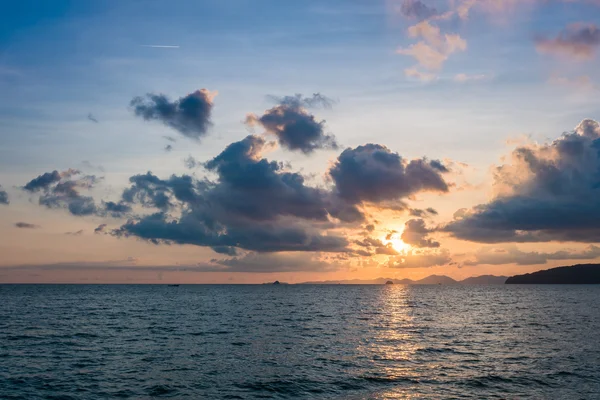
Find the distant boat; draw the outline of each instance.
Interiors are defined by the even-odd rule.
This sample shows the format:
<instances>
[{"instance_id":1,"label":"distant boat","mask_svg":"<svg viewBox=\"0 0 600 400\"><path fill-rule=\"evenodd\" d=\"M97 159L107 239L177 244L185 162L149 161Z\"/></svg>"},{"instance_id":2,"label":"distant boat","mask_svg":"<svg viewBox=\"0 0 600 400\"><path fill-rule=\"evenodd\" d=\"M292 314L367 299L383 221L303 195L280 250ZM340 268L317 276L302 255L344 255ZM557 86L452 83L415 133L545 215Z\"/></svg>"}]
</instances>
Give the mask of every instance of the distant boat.
<instances>
[{"instance_id":1,"label":"distant boat","mask_svg":"<svg viewBox=\"0 0 600 400\"><path fill-rule=\"evenodd\" d=\"M384 283L387 285L392 285L395 283L393 281L389 280Z\"/></svg>"},{"instance_id":2,"label":"distant boat","mask_svg":"<svg viewBox=\"0 0 600 400\"><path fill-rule=\"evenodd\" d=\"M177 284L169 284L168 286L173 287L177 287L181 285Z\"/></svg>"},{"instance_id":3,"label":"distant boat","mask_svg":"<svg viewBox=\"0 0 600 400\"><path fill-rule=\"evenodd\" d=\"M275 281L274 280L273 285L280 285L280 282L279 281Z\"/></svg>"}]
</instances>

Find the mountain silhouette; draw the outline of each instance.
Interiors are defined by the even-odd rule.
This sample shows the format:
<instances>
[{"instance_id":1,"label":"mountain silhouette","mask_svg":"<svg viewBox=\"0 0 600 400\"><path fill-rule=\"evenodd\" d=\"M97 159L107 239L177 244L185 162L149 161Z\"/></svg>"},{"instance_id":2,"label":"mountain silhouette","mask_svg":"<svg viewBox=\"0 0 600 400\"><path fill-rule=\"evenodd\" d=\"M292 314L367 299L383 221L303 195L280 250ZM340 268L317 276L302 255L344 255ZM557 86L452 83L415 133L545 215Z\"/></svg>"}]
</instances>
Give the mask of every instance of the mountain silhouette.
<instances>
[{"instance_id":1,"label":"mountain silhouette","mask_svg":"<svg viewBox=\"0 0 600 400\"><path fill-rule=\"evenodd\" d=\"M301 284L368 284L383 285L387 283L388 281L394 284L417 285L436 285L440 284L444 285L471 284L504 284L507 278L506 276L497 276L487 275L475 277L471 277L460 281L455 280L447 276L441 275L431 275L419 280L382 278L362 280L358 279L348 280L339 280L319 281L305 282Z\"/></svg>"},{"instance_id":2,"label":"mountain silhouette","mask_svg":"<svg viewBox=\"0 0 600 400\"><path fill-rule=\"evenodd\" d=\"M600 264L579 264L579 265L559 267L511 277L506 280L506 284L600 284Z\"/></svg>"}]
</instances>

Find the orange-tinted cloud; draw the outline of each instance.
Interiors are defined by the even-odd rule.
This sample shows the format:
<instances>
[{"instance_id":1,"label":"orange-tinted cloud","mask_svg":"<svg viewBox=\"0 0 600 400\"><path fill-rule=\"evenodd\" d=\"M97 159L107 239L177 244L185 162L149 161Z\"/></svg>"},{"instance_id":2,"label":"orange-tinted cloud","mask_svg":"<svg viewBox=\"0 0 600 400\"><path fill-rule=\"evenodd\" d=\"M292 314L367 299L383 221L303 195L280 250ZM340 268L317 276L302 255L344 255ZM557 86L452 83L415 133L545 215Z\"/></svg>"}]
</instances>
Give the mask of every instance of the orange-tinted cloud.
<instances>
[{"instance_id":1,"label":"orange-tinted cloud","mask_svg":"<svg viewBox=\"0 0 600 400\"><path fill-rule=\"evenodd\" d=\"M451 54L461 51L465 51L467 47L467 42L459 34L442 34L439 27L433 25L427 21L423 21L407 29L410 37L424 39L406 48L400 48L396 50L398 54L410 56L414 57L421 68L432 71L439 71ZM404 71L407 76L417 77L423 80L429 80L433 79L430 73L420 71L415 68L410 68Z\"/></svg>"}]
</instances>

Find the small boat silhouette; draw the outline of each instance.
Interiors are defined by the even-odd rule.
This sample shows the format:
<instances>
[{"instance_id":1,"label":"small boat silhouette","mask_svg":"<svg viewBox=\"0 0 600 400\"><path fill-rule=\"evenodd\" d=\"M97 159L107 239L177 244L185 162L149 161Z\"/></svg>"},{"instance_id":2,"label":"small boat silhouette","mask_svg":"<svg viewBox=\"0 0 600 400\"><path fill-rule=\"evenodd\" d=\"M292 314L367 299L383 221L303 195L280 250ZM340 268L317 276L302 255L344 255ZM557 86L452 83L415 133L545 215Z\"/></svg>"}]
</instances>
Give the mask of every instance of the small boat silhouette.
<instances>
[{"instance_id":1,"label":"small boat silhouette","mask_svg":"<svg viewBox=\"0 0 600 400\"><path fill-rule=\"evenodd\" d=\"M168 286L173 287L177 287L181 285L177 284L169 284Z\"/></svg>"}]
</instances>

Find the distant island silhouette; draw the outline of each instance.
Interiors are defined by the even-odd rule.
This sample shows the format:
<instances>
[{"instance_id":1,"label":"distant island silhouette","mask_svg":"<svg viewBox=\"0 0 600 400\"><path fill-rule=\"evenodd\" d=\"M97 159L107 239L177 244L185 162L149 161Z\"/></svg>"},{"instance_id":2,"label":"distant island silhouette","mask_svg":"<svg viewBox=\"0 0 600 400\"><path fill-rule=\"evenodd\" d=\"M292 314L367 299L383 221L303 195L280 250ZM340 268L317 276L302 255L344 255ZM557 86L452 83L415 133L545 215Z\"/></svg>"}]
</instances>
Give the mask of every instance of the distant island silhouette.
<instances>
[{"instance_id":1,"label":"distant island silhouette","mask_svg":"<svg viewBox=\"0 0 600 400\"><path fill-rule=\"evenodd\" d=\"M339 280L319 281L305 282L301 284L370 284L375 285L392 284L415 285L439 285L437 284L448 285L487 284L504 284L507 278L506 276L500 276L486 275L468 278L458 281L445 275L432 275L419 280L403 279L380 278L367 280L361 280L357 279L351 280Z\"/></svg>"},{"instance_id":2,"label":"distant island silhouette","mask_svg":"<svg viewBox=\"0 0 600 400\"><path fill-rule=\"evenodd\" d=\"M579 265L559 267L511 277L506 280L506 284L600 284L600 264L579 264Z\"/></svg>"},{"instance_id":3,"label":"distant island silhouette","mask_svg":"<svg viewBox=\"0 0 600 400\"><path fill-rule=\"evenodd\" d=\"M299 283L303 284L326 285L336 285L340 284L351 285L391 285L395 284L406 285L491 285L512 284L600 284L600 264L579 264L579 265L559 267L510 277L490 275L486 275L471 277L461 280L456 280L444 275L431 275L420 280L383 278L369 279L314 281ZM268 284L277 284L280 282L276 281Z\"/></svg>"}]
</instances>

